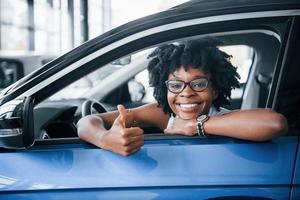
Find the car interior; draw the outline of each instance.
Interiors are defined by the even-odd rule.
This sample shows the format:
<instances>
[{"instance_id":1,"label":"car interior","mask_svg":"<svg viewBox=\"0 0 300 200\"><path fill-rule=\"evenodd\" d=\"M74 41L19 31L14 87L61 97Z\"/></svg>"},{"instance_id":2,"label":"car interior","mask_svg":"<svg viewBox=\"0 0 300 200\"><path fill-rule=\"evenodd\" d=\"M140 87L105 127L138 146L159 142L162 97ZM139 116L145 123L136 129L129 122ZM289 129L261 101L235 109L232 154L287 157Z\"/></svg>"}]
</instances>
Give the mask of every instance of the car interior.
<instances>
[{"instance_id":1,"label":"car interior","mask_svg":"<svg viewBox=\"0 0 300 200\"><path fill-rule=\"evenodd\" d=\"M127 108L136 107L147 103L154 102L152 94L152 88L147 84L148 74L146 69L148 64L147 55L160 43L125 56L128 60L122 63L117 60L99 68L93 72L83 77L35 106L34 111L34 130L36 139L48 140L60 138L77 138L76 122L82 117L89 114L94 114L114 110L118 104L122 104ZM232 92L231 104L225 107L229 109L246 109L266 106L274 69L281 44L280 37L273 31L256 29L258 30L241 30L201 35L169 41L167 43L190 39L195 39L208 36L214 37L222 41L223 45L219 48L232 56L232 63L237 67L241 77L241 87ZM154 127L145 127L145 134L161 133L160 130Z\"/></svg>"}]
</instances>

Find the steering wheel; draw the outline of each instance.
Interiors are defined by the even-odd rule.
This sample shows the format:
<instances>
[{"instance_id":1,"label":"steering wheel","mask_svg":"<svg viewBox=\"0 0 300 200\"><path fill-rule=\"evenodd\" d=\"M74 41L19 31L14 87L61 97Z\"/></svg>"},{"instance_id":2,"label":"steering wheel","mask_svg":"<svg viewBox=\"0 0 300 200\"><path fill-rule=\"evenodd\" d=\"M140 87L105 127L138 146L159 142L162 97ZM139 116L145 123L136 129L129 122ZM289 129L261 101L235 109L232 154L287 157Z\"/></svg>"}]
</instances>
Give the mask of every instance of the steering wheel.
<instances>
[{"instance_id":1,"label":"steering wheel","mask_svg":"<svg viewBox=\"0 0 300 200\"><path fill-rule=\"evenodd\" d=\"M92 100L86 100L82 105L82 117L93 114L96 110L96 113L102 113L107 112L107 111L104 106L100 103L96 101Z\"/></svg>"}]
</instances>

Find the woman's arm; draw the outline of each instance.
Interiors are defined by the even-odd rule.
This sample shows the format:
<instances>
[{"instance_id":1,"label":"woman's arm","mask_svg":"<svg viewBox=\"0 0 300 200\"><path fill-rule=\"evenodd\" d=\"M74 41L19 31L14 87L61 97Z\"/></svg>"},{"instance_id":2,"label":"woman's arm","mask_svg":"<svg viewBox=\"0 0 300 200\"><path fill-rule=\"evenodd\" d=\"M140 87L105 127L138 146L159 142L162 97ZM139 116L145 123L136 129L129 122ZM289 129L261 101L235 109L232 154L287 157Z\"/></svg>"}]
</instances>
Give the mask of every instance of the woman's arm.
<instances>
[{"instance_id":1,"label":"woman's arm","mask_svg":"<svg viewBox=\"0 0 300 200\"><path fill-rule=\"evenodd\" d=\"M272 111L268 109L253 109L249 110L239 111L234 111L223 115L213 116L210 117L209 120L204 123L204 129L206 134L212 135L216 135L232 137L242 139L257 141L263 141L271 139L277 137L286 133L288 128L287 127L287 122L284 116L278 113ZM187 135L194 135L197 131L197 127L196 120L190 120L186 121L181 119L176 119L172 127L165 130L166 133L177 133Z\"/></svg>"},{"instance_id":2,"label":"woman's arm","mask_svg":"<svg viewBox=\"0 0 300 200\"><path fill-rule=\"evenodd\" d=\"M146 125L150 125L158 127L163 130L165 128L168 121L168 116L155 104L149 104L136 108L127 110L121 105L118 106L118 111L111 112L95 115L86 116L79 120L77 124L78 130L78 134L79 138L95 145L104 149L112 151L126 156L136 151L143 145L144 141L143 130L138 127L142 127Z\"/></svg>"},{"instance_id":3,"label":"woman's arm","mask_svg":"<svg viewBox=\"0 0 300 200\"><path fill-rule=\"evenodd\" d=\"M240 111L235 111L224 115L218 116L213 117L204 124L204 129L209 133L215 135L221 135L243 139L257 141L264 141L272 139L284 134L287 132L287 122L284 116L268 109L254 109L250 110Z\"/></svg>"},{"instance_id":4,"label":"woman's arm","mask_svg":"<svg viewBox=\"0 0 300 200\"><path fill-rule=\"evenodd\" d=\"M97 146L104 149L109 150L122 155L126 156L135 152L144 144L144 138L142 129L137 127L129 127L125 124L129 117L124 106L118 105L119 115L117 112L107 113L103 118L99 115L93 115L87 116L79 120L77 124L78 130L78 134L79 138Z\"/></svg>"}]
</instances>

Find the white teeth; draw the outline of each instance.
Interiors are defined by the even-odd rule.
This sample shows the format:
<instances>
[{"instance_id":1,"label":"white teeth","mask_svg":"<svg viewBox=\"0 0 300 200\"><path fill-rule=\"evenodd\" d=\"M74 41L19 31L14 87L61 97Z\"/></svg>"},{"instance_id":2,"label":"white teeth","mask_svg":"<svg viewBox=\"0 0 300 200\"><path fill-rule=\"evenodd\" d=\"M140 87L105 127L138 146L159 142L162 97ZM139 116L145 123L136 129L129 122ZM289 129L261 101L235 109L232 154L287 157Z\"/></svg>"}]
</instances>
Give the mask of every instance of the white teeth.
<instances>
[{"instance_id":1,"label":"white teeth","mask_svg":"<svg viewBox=\"0 0 300 200\"><path fill-rule=\"evenodd\" d=\"M180 107L185 108L193 108L197 106L199 104L180 104Z\"/></svg>"}]
</instances>

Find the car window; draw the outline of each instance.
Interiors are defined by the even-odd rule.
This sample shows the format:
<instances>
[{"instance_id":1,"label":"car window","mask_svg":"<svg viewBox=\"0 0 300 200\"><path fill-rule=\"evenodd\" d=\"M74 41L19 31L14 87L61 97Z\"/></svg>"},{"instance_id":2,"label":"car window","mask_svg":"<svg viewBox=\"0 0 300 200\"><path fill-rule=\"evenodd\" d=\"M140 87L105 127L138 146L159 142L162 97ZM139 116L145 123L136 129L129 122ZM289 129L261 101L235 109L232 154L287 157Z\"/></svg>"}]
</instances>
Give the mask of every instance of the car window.
<instances>
[{"instance_id":1,"label":"car window","mask_svg":"<svg viewBox=\"0 0 300 200\"><path fill-rule=\"evenodd\" d=\"M77 137L76 127L75 125L82 116L83 106L85 101L90 100L101 103L107 111L116 110L118 104L122 104L127 108L131 108L143 105L147 103L155 102L153 95L153 89L148 83L149 78L147 68L149 60L147 58L154 48L165 43L160 43L138 51L125 55L117 60L113 60L103 66L99 65L97 69L74 82L48 98L37 107L41 112L36 110L35 131L37 134L46 133L52 138L57 136L57 127L67 133L72 133L67 136L59 135L59 137ZM241 77L240 79L241 87L234 90L233 89L229 105L224 106L229 110L263 107L266 103L270 82L261 84L257 77L264 75L271 78L275 67L280 45L280 41L278 39L266 34L258 32L258 33L245 34L252 39L245 43L243 35L231 36L230 40L226 40L227 35L221 36L217 39L227 41L219 48L231 56L230 60L236 68ZM272 49L262 48L266 43L274 45ZM51 109L57 109L53 116L48 116ZM187 39L183 38L172 42L180 42ZM91 113L97 113L96 109L92 108ZM46 105L47 109L43 109L43 104ZM192 38L202 37L204 36L195 36ZM235 42L230 41L236 37ZM43 119L45 121L38 121Z\"/></svg>"}]
</instances>

